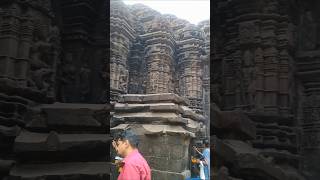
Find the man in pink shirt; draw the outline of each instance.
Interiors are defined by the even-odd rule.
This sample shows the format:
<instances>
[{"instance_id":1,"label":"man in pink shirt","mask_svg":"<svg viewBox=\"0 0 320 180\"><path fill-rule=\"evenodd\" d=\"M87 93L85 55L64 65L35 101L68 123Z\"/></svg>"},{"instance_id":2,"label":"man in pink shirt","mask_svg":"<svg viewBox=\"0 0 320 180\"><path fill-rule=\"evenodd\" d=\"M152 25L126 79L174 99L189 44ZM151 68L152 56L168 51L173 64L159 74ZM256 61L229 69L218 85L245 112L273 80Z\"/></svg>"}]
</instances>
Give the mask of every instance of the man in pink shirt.
<instances>
[{"instance_id":1,"label":"man in pink shirt","mask_svg":"<svg viewBox=\"0 0 320 180\"><path fill-rule=\"evenodd\" d=\"M123 161L122 171L120 173L118 180L151 180L151 171L149 166L147 162L139 152L137 148L139 143L138 138L131 130L125 130L118 135L112 143L113 146L119 155L124 158Z\"/></svg>"}]
</instances>

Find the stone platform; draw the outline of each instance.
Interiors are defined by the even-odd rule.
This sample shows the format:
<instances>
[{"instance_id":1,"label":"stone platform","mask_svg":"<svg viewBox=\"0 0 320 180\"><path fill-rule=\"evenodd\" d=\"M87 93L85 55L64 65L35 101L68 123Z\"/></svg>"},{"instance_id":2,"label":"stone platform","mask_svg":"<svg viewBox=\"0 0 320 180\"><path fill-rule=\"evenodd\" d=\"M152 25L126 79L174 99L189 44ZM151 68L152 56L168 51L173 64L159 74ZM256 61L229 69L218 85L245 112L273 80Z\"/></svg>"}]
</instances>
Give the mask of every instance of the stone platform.
<instances>
[{"instance_id":1,"label":"stone platform","mask_svg":"<svg viewBox=\"0 0 320 180\"><path fill-rule=\"evenodd\" d=\"M178 95L171 93L165 93L163 94L147 94L149 95L133 94L123 95L119 97L120 101L114 105L114 113L110 123L114 125L111 129L111 134L129 128L136 132L140 139L139 150L146 159L152 170L152 177L156 180L183 180L190 175L189 162L190 164L190 154L189 149L191 140L195 138L195 134L201 130L200 124L202 124L204 120L203 116L196 113L185 105L188 105L188 101Z\"/></svg>"}]
</instances>

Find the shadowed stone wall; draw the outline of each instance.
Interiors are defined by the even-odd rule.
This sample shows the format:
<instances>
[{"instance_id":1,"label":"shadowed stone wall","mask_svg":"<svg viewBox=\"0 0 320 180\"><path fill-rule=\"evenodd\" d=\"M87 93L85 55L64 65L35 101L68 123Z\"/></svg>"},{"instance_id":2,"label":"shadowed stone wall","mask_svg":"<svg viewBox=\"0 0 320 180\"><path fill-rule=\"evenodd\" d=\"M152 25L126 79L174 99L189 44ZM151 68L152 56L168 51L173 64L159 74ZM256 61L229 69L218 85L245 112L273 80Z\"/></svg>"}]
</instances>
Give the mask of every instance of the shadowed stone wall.
<instances>
[{"instance_id":1,"label":"shadowed stone wall","mask_svg":"<svg viewBox=\"0 0 320 180\"><path fill-rule=\"evenodd\" d=\"M319 80L317 60L319 47L318 18L319 3L312 1L266 1L262 0L256 1L222 1L214 1L214 27L214 33L211 88L213 93L211 101L216 103L222 111L240 111L248 116L255 125L256 135L250 142L251 146L257 150L273 164L281 169L287 179L315 179L319 177L318 169L315 163L318 159L319 138L317 134L317 123L318 117L317 113L318 85ZM244 179L249 179L253 177L260 179L259 175L249 174L235 171L231 164L223 163L218 165L216 171L221 172L221 177L228 176ZM218 138L225 139L227 132L217 131L213 132ZM239 151L249 153L249 149L244 150L240 147ZM229 127L231 132L236 131L237 128ZM212 125L220 130L222 126ZM284 177L279 176L275 179L283 179ZM274 171L270 171L271 174L278 174Z\"/></svg>"},{"instance_id":2,"label":"shadowed stone wall","mask_svg":"<svg viewBox=\"0 0 320 180\"><path fill-rule=\"evenodd\" d=\"M109 130L109 113L112 106L103 104L107 99L105 93L108 89L108 64L105 63L107 55L107 39L105 34L107 17L105 12L107 7L107 1L56 1L42 0L38 1L32 0L2 0L0 4L0 179L107 179L109 175L109 156L107 149L109 145L110 137L106 134Z\"/></svg>"}]
</instances>

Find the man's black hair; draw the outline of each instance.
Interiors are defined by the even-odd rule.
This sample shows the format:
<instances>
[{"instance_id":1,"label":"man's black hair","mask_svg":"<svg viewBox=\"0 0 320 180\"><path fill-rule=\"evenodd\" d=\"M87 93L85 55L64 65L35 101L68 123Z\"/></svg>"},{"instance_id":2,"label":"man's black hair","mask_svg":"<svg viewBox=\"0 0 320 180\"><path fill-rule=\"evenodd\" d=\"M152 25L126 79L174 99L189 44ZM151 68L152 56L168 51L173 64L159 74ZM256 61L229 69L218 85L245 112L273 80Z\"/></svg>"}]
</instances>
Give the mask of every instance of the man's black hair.
<instances>
[{"instance_id":1,"label":"man's black hair","mask_svg":"<svg viewBox=\"0 0 320 180\"><path fill-rule=\"evenodd\" d=\"M123 130L119 133L115 134L114 139L114 140L118 141L116 140L128 140L131 146L135 148L137 148L139 143L139 141L138 136L130 129L126 129L128 130Z\"/></svg>"}]
</instances>

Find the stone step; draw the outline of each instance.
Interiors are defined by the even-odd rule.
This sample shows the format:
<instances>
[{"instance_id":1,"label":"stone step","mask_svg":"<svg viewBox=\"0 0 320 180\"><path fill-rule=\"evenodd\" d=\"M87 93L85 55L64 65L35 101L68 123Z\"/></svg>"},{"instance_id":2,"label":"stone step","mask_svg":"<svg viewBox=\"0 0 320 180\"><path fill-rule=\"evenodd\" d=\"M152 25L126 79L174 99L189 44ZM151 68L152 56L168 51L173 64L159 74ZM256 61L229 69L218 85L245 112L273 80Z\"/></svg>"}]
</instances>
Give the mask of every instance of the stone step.
<instances>
[{"instance_id":1,"label":"stone step","mask_svg":"<svg viewBox=\"0 0 320 180\"><path fill-rule=\"evenodd\" d=\"M115 132L119 130L123 130L129 128L127 127L133 126L136 128L140 127L139 128L139 133L141 133L145 135L162 135L166 134L181 135L189 136L191 137L195 137L195 134L191 132L186 130L182 127L178 125L162 125L144 124L133 124L135 125L129 124L121 124L117 126L110 129L112 134L114 132Z\"/></svg>"},{"instance_id":2,"label":"stone step","mask_svg":"<svg viewBox=\"0 0 320 180\"><path fill-rule=\"evenodd\" d=\"M196 113L191 109L187 107L182 105L178 105L174 103L157 103L149 104L151 103L145 104L132 104L116 103L114 109L117 115L118 114L130 113L147 112L152 112L156 113L159 112L164 112L168 113L172 112L176 114L181 114L182 117L189 118L195 121L205 121L205 117Z\"/></svg>"}]
</instances>

